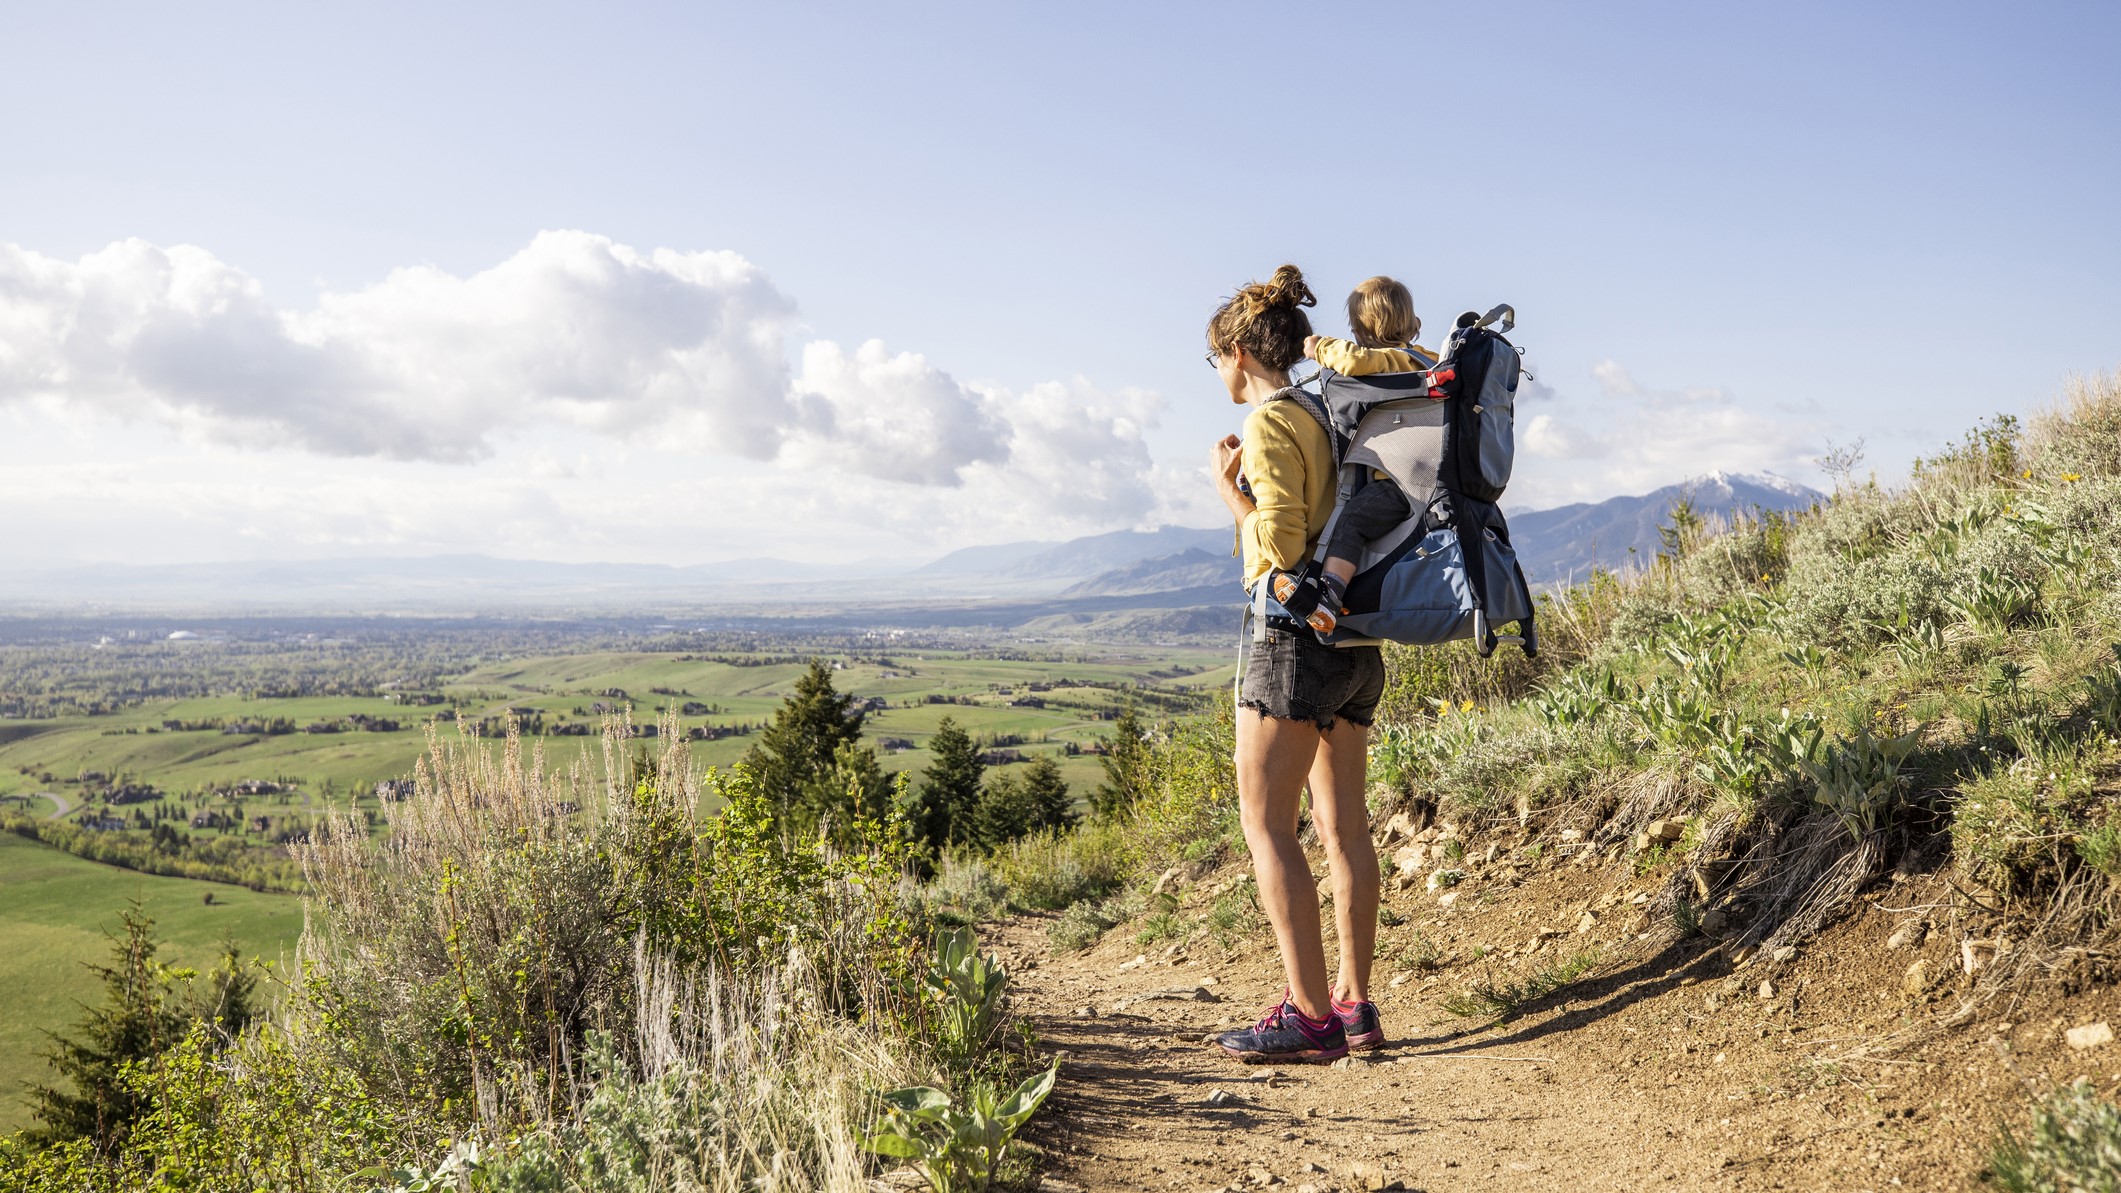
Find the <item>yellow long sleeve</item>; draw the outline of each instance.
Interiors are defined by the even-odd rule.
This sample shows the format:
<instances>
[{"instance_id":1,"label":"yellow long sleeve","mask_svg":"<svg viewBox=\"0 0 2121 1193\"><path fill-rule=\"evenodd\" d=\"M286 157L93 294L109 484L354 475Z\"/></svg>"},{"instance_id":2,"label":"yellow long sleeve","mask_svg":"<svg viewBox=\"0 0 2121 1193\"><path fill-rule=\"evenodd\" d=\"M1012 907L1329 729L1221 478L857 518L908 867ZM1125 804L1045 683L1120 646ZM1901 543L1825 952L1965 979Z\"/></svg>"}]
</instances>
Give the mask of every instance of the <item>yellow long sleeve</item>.
<instances>
[{"instance_id":1,"label":"yellow long sleeve","mask_svg":"<svg viewBox=\"0 0 2121 1193\"><path fill-rule=\"evenodd\" d=\"M1370 348L1345 339L1320 336L1312 356L1322 366L1346 376L1359 376L1381 373L1414 371L1433 367L1436 356L1417 344L1410 349Z\"/></svg>"},{"instance_id":2,"label":"yellow long sleeve","mask_svg":"<svg viewBox=\"0 0 2121 1193\"><path fill-rule=\"evenodd\" d=\"M1242 467L1256 507L1239 525L1239 539L1247 587L1271 569L1296 570L1308 559L1334 503L1336 483L1332 461L1332 447L1322 426L1293 401L1276 401L1254 410L1246 419L1241 450Z\"/></svg>"}]
</instances>

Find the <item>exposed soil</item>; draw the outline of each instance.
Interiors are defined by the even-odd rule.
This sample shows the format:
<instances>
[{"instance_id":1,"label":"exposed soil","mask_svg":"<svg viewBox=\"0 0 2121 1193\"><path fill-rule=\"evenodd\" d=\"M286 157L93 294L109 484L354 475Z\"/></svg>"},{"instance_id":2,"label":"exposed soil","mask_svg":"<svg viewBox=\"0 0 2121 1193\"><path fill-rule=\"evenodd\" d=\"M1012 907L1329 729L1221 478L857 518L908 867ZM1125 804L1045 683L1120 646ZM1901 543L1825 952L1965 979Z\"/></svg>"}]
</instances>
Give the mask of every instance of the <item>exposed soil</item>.
<instances>
[{"instance_id":1,"label":"exposed soil","mask_svg":"<svg viewBox=\"0 0 2121 1193\"><path fill-rule=\"evenodd\" d=\"M1553 857L1525 868L1474 865L1447 905L1419 886L1384 896L1400 923L1382 930L1374 991L1391 1042L1346 1066L1245 1067L1204 1045L1205 1033L1245 1025L1278 996L1282 979L1265 920L1255 917L1224 947L1201 924L1186 943L1142 945L1128 924L1083 955L1056 955L1041 916L1019 917L988 935L1012 965L1019 1003L1048 1045L1066 1051L1061 1085L1032 1133L1051 1177L1086 1190L1351 1189L1960 1189L1977 1187L1998 1122L2023 1123L2029 1091L2086 1076L2109 1094L2121 1083L2121 1044L2074 1051L2062 1039L2068 1026L2121 1019L2121 997L2111 985L1997 1003L1958 1028L1936 1028L1965 997L1961 941L1996 928L1949 912L1948 886L1936 875L1878 882L1855 912L1789 957L1732 958L1717 940L1652 923L1632 896L1653 892L1661 876L1591 857L1577 863ZM1516 981L1591 947L1602 957L1595 969L1499 1023L1449 1015L1442 1002L1479 980ZM1230 868L1178 885L1177 916L1190 923L1246 872ZM1442 954L1426 968L1403 960L1427 940ZM1931 979L1909 992L1908 968L1925 959ZM1157 995L1205 986L1214 1003ZM1912 942L1888 947L1894 932L1913 923Z\"/></svg>"}]
</instances>

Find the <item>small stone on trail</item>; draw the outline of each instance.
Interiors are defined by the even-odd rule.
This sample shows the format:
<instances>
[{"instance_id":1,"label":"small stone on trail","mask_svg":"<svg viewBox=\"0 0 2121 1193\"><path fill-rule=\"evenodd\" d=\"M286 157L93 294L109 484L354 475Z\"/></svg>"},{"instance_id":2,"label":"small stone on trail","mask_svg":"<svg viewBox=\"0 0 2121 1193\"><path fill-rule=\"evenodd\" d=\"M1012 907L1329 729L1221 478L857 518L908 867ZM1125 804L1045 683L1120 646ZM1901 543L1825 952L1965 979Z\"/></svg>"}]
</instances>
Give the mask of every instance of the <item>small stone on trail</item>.
<instances>
[{"instance_id":1,"label":"small stone on trail","mask_svg":"<svg viewBox=\"0 0 2121 1193\"><path fill-rule=\"evenodd\" d=\"M1885 946L1889 949L1900 949L1918 942L1923 930L1922 926L1919 922L1906 925L1897 930L1888 938Z\"/></svg>"},{"instance_id":2,"label":"small stone on trail","mask_svg":"<svg viewBox=\"0 0 2121 1193\"><path fill-rule=\"evenodd\" d=\"M1777 963L1787 963L1795 958L1798 950L1795 946L1786 945L1773 950L1772 959Z\"/></svg>"},{"instance_id":3,"label":"small stone on trail","mask_svg":"<svg viewBox=\"0 0 2121 1193\"><path fill-rule=\"evenodd\" d=\"M1125 973L1148 964L1148 958L1144 955L1139 954L1133 960L1121 963L1117 968L1118 972Z\"/></svg>"},{"instance_id":4,"label":"small stone on trail","mask_svg":"<svg viewBox=\"0 0 2121 1193\"><path fill-rule=\"evenodd\" d=\"M1392 978L1388 984L1389 988L1396 989L1405 984L1412 979L1413 975L1410 973L1401 973Z\"/></svg>"},{"instance_id":5,"label":"small stone on trail","mask_svg":"<svg viewBox=\"0 0 2121 1193\"><path fill-rule=\"evenodd\" d=\"M1700 930L1705 936L1718 937L1723 935L1728 925L1728 919L1726 913L1719 909L1710 909L1701 916Z\"/></svg>"},{"instance_id":6,"label":"small stone on trail","mask_svg":"<svg viewBox=\"0 0 2121 1193\"><path fill-rule=\"evenodd\" d=\"M1584 911L1578 920L1575 930L1577 934L1589 933L1599 922L1596 914L1590 911Z\"/></svg>"},{"instance_id":7,"label":"small stone on trail","mask_svg":"<svg viewBox=\"0 0 2121 1193\"><path fill-rule=\"evenodd\" d=\"M1313 1161L1306 1161L1299 1170L1307 1174L1321 1175L1326 1174L1328 1170L1323 1166Z\"/></svg>"},{"instance_id":8,"label":"small stone on trail","mask_svg":"<svg viewBox=\"0 0 2121 1193\"><path fill-rule=\"evenodd\" d=\"M1220 997L1204 986L1193 986L1189 987L1174 987L1152 992L1141 997L1136 1001L1168 1000L1212 1003L1221 1002Z\"/></svg>"},{"instance_id":9,"label":"small stone on trail","mask_svg":"<svg viewBox=\"0 0 2121 1193\"><path fill-rule=\"evenodd\" d=\"M1770 999L1776 996L1776 989L1772 980L1763 980L1760 984L1757 991L1758 997L1765 999Z\"/></svg>"},{"instance_id":10,"label":"small stone on trail","mask_svg":"<svg viewBox=\"0 0 2121 1193\"><path fill-rule=\"evenodd\" d=\"M1037 1187L1038 1193L1086 1193L1084 1187L1069 1181L1050 1176L1041 1177L1040 1183Z\"/></svg>"},{"instance_id":11,"label":"small stone on trail","mask_svg":"<svg viewBox=\"0 0 2121 1193\"><path fill-rule=\"evenodd\" d=\"M2114 1030L2108 1023L2101 1021L2068 1029L2064 1036L2068 1046L2077 1050L2084 1050L2112 1043L2115 1039Z\"/></svg>"},{"instance_id":12,"label":"small stone on trail","mask_svg":"<svg viewBox=\"0 0 2121 1193\"><path fill-rule=\"evenodd\" d=\"M1089 1018L1095 1017L1097 1013L1095 1007L1087 1003L1076 1008L1075 1012L1078 1017Z\"/></svg>"},{"instance_id":13,"label":"small stone on trail","mask_svg":"<svg viewBox=\"0 0 2121 1193\"><path fill-rule=\"evenodd\" d=\"M1646 827L1645 834L1654 841L1663 842L1677 841L1683 837L1686 825L1680 820L1666 818L1654 820Z\"/></svg>"},{"instance_id":14,"label":"small stone on trail","mask_svg":"<svg viewBox=\"0 0 2121 1193\"><path fill-rule=\"evenodd\" d=\"M1931 963L1926 959L1918 959L1907 968L1903 980L1903 992L1910 998L1920 997L1926 992L1931 982Z\"/></svg>"},{"instance_id":15,"label":"small stone on trail","mask_svg":"<svg viewBox=\"0 0 2121 1193\"><path fill-rule=\"evenodd\" d=\"M1437 903L1440 908L1448 909L1456 902L1460 893L1454 890L1442 893L1437 896Z\"/></svg>"},{"instance_id":16,"label":"small stone on trail","mask_svg":"<svg viewBox=\"0 0 2121 1193\"><path fill-rule=\"evenodd\" d=\"M1206 1105L1213 1107L1221 1107L1236 1101L1235 1096L1222 1088L1216 1088L1209 1091L1203 1100Z\"/></svg>"},{"instance_id":17,"label":"small stone on trail","mask_svg":"<svg viewBox=\"0 0 2121 1193\"><path fill-rule=\"evenodd\" d=\"M1282 1179L1262 1166L1254 1165L1247 1172L1247 1178L1254 1186L1262 1187L1280 1184Z\"/></svg>"}]
</instances>

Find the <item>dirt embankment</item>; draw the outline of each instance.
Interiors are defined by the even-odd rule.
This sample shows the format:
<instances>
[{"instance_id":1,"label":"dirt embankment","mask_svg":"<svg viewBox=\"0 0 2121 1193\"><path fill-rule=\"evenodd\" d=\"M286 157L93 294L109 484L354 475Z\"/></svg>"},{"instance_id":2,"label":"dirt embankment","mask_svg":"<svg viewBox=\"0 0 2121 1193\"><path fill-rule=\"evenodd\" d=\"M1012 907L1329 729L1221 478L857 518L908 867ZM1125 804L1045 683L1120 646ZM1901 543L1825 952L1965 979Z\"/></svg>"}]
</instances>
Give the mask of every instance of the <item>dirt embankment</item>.
<instances>
[{"instance_id":1,"label":"dirt embankment","mask_svg":"<svg viewBox=\"0 0 2121 1193\"><path fill-rule=\"evenodd\" d=\"M1185 943L1141 945L1129 924L1083 955L1055 955L1038 916L1018 917L988 935L1015 972L1018 1003L1050 1046L1066 1051L1062 1085L1032 1138L1046 1151L1051 1187L1092 1190L1357 1189L1963 1189L1977 1186L1998 1121L2023 1122L2029 1091L2085 1076L2110 1095L2121 1082L2121 1045L2069 1046L2066 1029L2121 1018L2115 987L2000 1000L1956 1028L1936 1027L1961 1000L1968 940L1993 941L1998 926L1953 913L1949 886L1937 875L1880 880L1847 918L1785 956L1743 957L1712 936L1649 921L1657 880L1622 863L1549 857L1540 863L1478 867L1454 891L1388 890L1374 991L1390 1040L1388 1048L1336 1067L1247 1068L1204 1046L1205 1033L1245 1024L1278 997L1282 980L1266 923L1256 918L1225 947L1206 931L1210 903L1244 890L1242 869L1228 869L1177 885L1176 917L1201 924ZM1472 987L1520 991L1595 949L1595 967L1494 1023L1446 1012L1444 1002Z\"/></svg>"}]
</instances>

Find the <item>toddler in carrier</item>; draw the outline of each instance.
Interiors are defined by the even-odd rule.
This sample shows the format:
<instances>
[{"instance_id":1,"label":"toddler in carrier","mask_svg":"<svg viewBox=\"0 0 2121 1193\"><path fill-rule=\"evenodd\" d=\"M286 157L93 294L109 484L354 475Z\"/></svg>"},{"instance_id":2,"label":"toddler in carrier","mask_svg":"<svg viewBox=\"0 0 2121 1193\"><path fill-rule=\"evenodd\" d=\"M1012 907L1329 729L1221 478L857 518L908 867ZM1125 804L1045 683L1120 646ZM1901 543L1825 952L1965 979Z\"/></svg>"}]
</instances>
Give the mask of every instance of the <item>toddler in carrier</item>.
<instances>
[{"instance_id":1,"label":"toddler in carrier","mask_svg":"<svg viewBox=\"0 0 2121 1193\"><path fill-rule=\"evenodd\" d=\"M1323 566L1296 572L1275 571L1268 578L1271 595L1293 616L1302 619L1322 639L1334 632L1348 582L1352 579L1365 543L1382 536L1412 515L1410 504L1398 485L1374 472L1371 480L1347 500L1333 523ZM1311 335L1305 342L1305 355L1339 374L1350 376L1429 369L1435 365L1435 355L1413 343L1422 326L1406 286L1391 278L1377 275L1358 285L1347 299L1347 313L1355 341Z\"/></svg>"}]
</instances>

